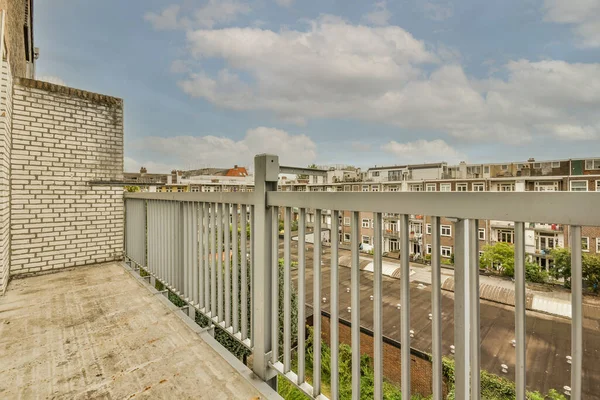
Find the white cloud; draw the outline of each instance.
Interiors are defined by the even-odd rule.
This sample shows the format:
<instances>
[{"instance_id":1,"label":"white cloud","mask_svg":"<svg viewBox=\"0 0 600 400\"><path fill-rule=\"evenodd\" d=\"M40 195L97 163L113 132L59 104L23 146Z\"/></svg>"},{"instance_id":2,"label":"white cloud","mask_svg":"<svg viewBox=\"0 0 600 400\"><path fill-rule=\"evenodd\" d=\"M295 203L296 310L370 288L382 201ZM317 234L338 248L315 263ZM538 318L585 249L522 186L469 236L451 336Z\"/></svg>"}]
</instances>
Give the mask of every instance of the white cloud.
<instances>
[{"instance_id":1,"label":"white cloud","mask_svg":"<svg viewBox=\"0 0 600 400\"><path fill-rule=\"evenodd\" d=\"M465 156L446 143L445 141L439 139L430 141L424 140L419 140L412 142L404 143L400 143L393 141L381 146L381 149L398 157L400 163L412 163L417 162L421 163L425 161L434 161L438 162L442 160L452 163L457 163L465 160Z\"/></svg>"},{"instance_id":2,"label":"white cloud","mask_svg":"<svg viewBox=\"0 0 600 400\"><path fill-rule=\"evenodd\" d=\"M307 135L294 135L280 129L265 127L258 127L247 131L245 136L242 140L236 141L226 137L206 136L147 137L132 144L131 148L137 152L152 155L152 159L172 160L171 164L162 164L171 168L192 168L204 166L223 167L231 166L235 164L251 166L255 155L263 153L277 154L282 165L305 165L316 160L316 145ZM139 169L140 163L130 161L130 167ZM126 171L128 167L126 158ZM148 165L143 164L150 170Z\"/></svg>"},{"instance_id":3,"label":"white cloud","mask_svg":"<svg viewBox=\"0 0 600 400\"><path fill-rule=\"evenodd\" d=\"M254 28L236 28L190 31L187 36L192 55L197 59L220 59L227 65L215 75L196 70L178 83L183 91L191 96L203 98L218 106L236 110L268 110L283 120L302 124L312 118L346 118L390 124L414 131L436 131L460 138L521 143L541 137L592 139L600 136L600 64L576 64L551 60L535 62L524 60L513 61L496 67L507 73L505 80L492 78L480 80L468 77L449 50L442 45L432 49L398 26L374 27L352 25L336 17L324 16L310 24L307 31L285 30L278 32Z\"/></svg>"},{"instance_id":4,"label":"white cloud","mask_svg":"<svg viewBox=\"0 0 600 400\"><path fill-rule=\"evenodd\" d=\"M374 25L381 26L388 25L391 14L387 8L387 3L385 0L375 3L373 11L363 16L363 19L370 23Z\"/></svg>"},{"instance_id":5,"label":"white cloud","mask_svg":"<svg viewBox=\"0 0 600 400\"><path fill-rule=\"evenodd\" d=\"M593 48L600 47L600 0L544 0L545 21L573 25L573 30L580 40L578 44L580 47Z\"/></svg>"},{"instance_id":6,"label":"white cloud","mask_svg":"<svg viewBox=\"0 0 600 400\"><path fill-rule=\"evenodd\" d=\"M452 3L436 3L428 1L423 3L423 7L426 17L432 20L437 21L442 21L452 17L454 12Z\"/></svg>"},{"instance_id":7,"label":"white cloud","mask_svg":"<svg viewBox=\"0 0 600 400\"><path fill-rule=\"evenodd\" d=\"M47 75L42 76L36 77L36 80L42 81L62 86L67 86L67 85L64 80L59 77L55 76Z\"/></svg>"},{"instance_id":8,"label":"white cloud","mask_svg":"<svg viewBox=\"0 0 600 400\"><path fill-rule=\"evenodd\" d=\"M154 29L159 30L169 30L181 28L181 26L178 19L178 15L180 10L180 6L174 4L167 7L159 14L149 12L144 15L144 19L149 22L153 25Z\"/></svg>"},{"instance_id":9,"label":"white cloud","mask_svg":"<svg viewBox=\"0 0 600 400\"><path fill-rule=\"evenodd\" d=\"M236 0L208 0L208 2L201 7L193 9L183 8L177 4L170 5L159 14L149 12L145 14L144 19L152 24L155 29L159 30L201 28L212 28L217 25L235 21L240 14L248 14L251 10L249 5L243 2Z\"/></svg>"},{"instance_id":10,"label":"white cloud","mask_svg":"<svg viewBox=\"0 0 600 400\"><path fill-rule=\"evenodd\" d=\"M286 7L291 7L292 3L293 5L294 0L275 0L276 3L281 6Z\"/></svg>"}]
</instances>

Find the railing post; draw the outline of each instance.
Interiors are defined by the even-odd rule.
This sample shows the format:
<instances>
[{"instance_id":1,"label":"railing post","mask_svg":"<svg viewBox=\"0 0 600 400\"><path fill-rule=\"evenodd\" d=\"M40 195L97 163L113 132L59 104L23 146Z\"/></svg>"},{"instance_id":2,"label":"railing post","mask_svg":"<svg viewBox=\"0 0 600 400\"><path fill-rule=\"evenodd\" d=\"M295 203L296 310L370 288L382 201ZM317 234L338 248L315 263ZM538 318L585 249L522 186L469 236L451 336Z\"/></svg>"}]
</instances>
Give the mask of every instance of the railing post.
<instances>
[{"instance_id":1,"label":"railing post","mask_svg":"<svg viewBox=\"0 0 600 400\"><path fill-rule=\"evenodd\" d=\"M255 157L255 199L254 206L255 216L254 221L255 225L253 230L256 236L253 251L255 263L252 270L254 286L253 290L254 298L252 311L254 326L252 327L254 348L253 361L253 372L275 389L277 388L276 372L268 366L268 362L271 349L271 334L272 320L271 309L273 301L278 301L274 297L275 293L272 292L272 248L273 244L272 227L272 216L267 203L267 192L276 191L279 172L279 161L277 156L273 155L262 154Z\"/></svg>"}]
</instances>

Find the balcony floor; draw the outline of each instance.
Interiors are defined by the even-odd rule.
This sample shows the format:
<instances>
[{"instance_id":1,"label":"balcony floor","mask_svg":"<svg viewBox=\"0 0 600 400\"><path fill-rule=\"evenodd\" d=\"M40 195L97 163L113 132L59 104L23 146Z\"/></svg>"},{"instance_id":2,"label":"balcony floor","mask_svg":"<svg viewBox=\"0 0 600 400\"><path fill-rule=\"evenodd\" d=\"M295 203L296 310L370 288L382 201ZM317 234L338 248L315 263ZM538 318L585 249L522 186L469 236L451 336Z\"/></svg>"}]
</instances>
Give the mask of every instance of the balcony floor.
<instances>
[{"instance_id":1,"label":"balcony floor","mask_svg":"<svg viewBox=\"0 0 600 400\"><path fill-rule=\"evenodd\" d=\"M0 299L0 398L106 399L171 398L249 399L264 398L243 374L229 363L165 304L148 290L117 262L101 265L77 268L53 274L12 281L5 296Z\"/></svg>"}]
</instances>

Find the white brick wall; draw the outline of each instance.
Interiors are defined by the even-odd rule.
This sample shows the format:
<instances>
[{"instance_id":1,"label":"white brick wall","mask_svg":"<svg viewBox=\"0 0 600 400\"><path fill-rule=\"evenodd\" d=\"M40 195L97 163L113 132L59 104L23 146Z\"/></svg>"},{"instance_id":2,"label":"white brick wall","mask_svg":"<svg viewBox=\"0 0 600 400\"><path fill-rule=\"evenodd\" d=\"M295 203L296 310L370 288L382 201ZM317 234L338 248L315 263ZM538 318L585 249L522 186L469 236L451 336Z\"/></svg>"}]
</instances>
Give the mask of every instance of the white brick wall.
<instances>
[{"instance_id":1,"label":"white brick wall","mask_svg":"<svg viewBox=\"0 0 600 400\"><path fill-rule=\"evenodd\" d=\"M9 276L10 260L10 171L11 137L12 97L12 75L7 61L0 60L0 295L5 291Z\"/></svg>"},{"instance_id":2,"label":"white brick wall","mask_svg":"<svg viewBox=\"0 0 600 400\"><path fill-rule=\"evenodd\" d=\"M123 177L123 117L122 100L31 80L19 79L15 82L13 95L14 103L12 130L11 225L11 276L121 259L123 247L123 189L119 186L90 186L89 181L120 181Z\"/></svg>"}]
</instances>

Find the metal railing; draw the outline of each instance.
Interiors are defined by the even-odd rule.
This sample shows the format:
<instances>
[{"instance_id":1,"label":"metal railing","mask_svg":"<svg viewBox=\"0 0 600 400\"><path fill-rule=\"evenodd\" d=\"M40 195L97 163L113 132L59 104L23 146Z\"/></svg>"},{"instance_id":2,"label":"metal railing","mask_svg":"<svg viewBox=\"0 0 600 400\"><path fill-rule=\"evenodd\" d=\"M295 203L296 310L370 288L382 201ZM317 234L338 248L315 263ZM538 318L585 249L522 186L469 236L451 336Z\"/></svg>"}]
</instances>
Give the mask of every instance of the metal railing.
<instances>
[{"instance_id":1,"label":"metal railing","mask_svg":"<svg viewBox=\"0 0 600 400\"><path fill-rule=\"evenodd\" d=\"M321 371L321 335L314 334L312 377L307 378L305 329L298 329L295 351L292 346L291 294L294 289L291 277L291 210L298 207L297 294L304 303L307 285L306 211L313 208L317 222L323 210L332 210L332 232L338 232L340 211L351 211L351 312L352 398L360 399L361 315L359 252L360 226L359 212L374 212L373 306L374 376L374 398L381 399L383 394L382 251L382 218L387 213L398 213L400 222L401 280L401 365L411 365L409 218L411 214L432 216L431 295L433 399L442 399L443 374L442 369L441 242L441 217L454 219L455 232L454 350L456 399L480 399L480 344L478 219L515 221L515 370L517 399L526 399L525 222L547 222L570 225L571 243L581 243L581 225L600 225L594 193L402 193L277 192L278 158L269 154L255 157L255 193L234 193L126 194L126 257L146 270L190 305L242 342L253 351L253 370L262 379L275 387L278 373L313 398L324 398ZM571 399L582 399L582 277L581 248L574 246L572 252ZM314 240L312 252L312 308L314 316L321 316L322 280L322 252L320 240ZM332 321L339 321L339 242L332 239L331 247L329 303ZM339 399L339 332L337 323L331 323L329 335L331 346L331 399ZM283 299L279 299L279 255L278 208L284 208L283 267ZM402 398L411 398L411 368L401 368ZM238 237L237 230L250 212L250 244L246 243L245 226ZM299 328L306 326L305 310L301 305L297 311ZM315 317L313 321L314 332L321 332L321 318ZM321 227L316 223L313 236L321 237ZM246 272L251 280L250 293L246 292ZM232 219L232 236L225 234L229 228L229 214ZM281 311L283 315L283 327L278 326ZM250 308L245 308L245 299L250 299ZM247 326L248 315L251 311L251 324ZM298 362L291 362L295 353Z\"/></svg>"}]
</instances>

